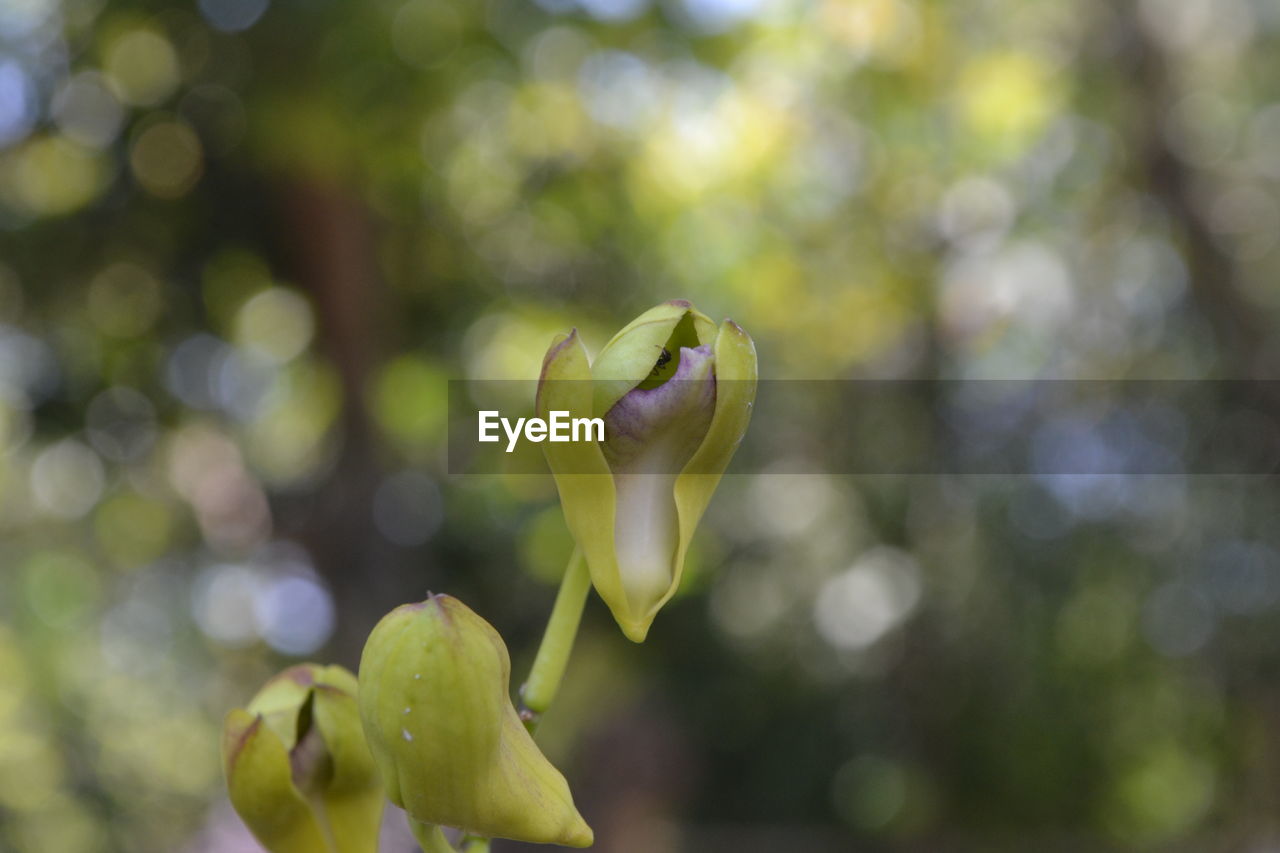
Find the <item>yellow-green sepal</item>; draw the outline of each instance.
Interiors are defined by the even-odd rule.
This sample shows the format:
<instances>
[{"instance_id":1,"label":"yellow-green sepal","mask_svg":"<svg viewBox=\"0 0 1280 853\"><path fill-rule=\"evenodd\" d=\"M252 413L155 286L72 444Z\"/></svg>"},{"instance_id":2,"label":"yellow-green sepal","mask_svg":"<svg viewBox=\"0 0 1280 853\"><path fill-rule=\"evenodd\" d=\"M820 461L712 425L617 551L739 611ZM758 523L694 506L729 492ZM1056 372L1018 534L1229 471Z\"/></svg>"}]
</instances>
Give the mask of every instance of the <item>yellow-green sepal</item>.
<instances>
[{"instance_id":1,"label":"yellow-green sepal","mask_svg":"<svg viewBox=\"0 0 1280 853\"><path fill-rule=\"evenodd\" d=\"M666 597L671 597L679 584L690 542L707 507L750 422L759 370L755 354L755 343L733 320L724 320L716 337L716 410L704 441L676 480L676 510L680 518L680 540L676 553L676 580Z\"/></svg>"},{"instance_id":2,"label":"yellow-green sepal","mask_svg":"<svg viewBox=\"0 0 1280 853\"><path fill-rule=\"evenodd\" d=\"M313 710L320 731L327 734L326 743L332 763L332 778L319 795L336 849L342 853L377 853L384 798L374 762L363 734L359 711L355 677L343 669L342 674L350 681L350 690L341 690L327 683L318 683L314 689Z\"/></svg>"},{"instance_id":3,"label":"yellow-green sepal","mask_svg":"<svg viewBox=\"0 0 1280 853\"><path fill-rule=\"evenodd\" d=\"M271 853L314 853L331 850L307 802L293 784L289 756L285 746L265 723L263 716L234 708L226 716L223 729L222 756L229 797L234 808L254 836Z\"/></svg>"},{"instance_id":4,"label":"yellow-green sepal","mask_svg":"<svg viewBox=\"0 0 1280 853\"><path fill-rule=\"evenodd\" d=\"M593 414L602 417L626 394L649 377L663 349L669 346L677 348L667 354L675 354L680 346L693 347L711 342L715 337L715 323L685 300L670 300L645 311L612 337L590 365L590 378L594 380Z\"/></svg>"},{"instance_id":5,"label":"yellow-green sepal","mask_svg":"<svg viewBox=\"0 0 1280 853\"><path fill-rule=\"evenodd\" d=\"M757 354L752 340L733 320L724 320L715 339L716 401L711 423L702 443L676 480L674 493L679 521L679 535L672 586L649 614L649 621L679 587L688 548L698 524L710 501L722 476L745 433L751 416L758 379Z\"/></svg>"},{"instance_id":6,"label":"yellow-green sepal","mask_svg":"<svg viewBox=\"0 0 1280 853\"><path fill-rule=\"evenodd\" d=\"M599 444L592 442L546 442L543 449L557 486L566 523L587 562L594 587L628 636L633 636L635 623L617 565L614 540L616 497L613 476ZM537 415L546 419L552 410L569 411L574 417L591 416L593 403L593 385L591 368L585 348L575 331L555 338L544 360L537 396Z\"/></svg>"}]
</instances>

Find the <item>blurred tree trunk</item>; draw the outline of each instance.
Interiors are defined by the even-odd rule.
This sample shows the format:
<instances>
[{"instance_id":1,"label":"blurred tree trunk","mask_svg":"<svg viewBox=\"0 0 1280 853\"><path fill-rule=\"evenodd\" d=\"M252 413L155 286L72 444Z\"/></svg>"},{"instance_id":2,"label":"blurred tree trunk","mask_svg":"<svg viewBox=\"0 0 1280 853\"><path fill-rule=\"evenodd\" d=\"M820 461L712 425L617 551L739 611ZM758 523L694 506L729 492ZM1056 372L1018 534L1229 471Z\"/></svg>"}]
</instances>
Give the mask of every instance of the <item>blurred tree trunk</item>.
<instances>
[{"instance_id":1,"label":"blurred tree trunk","mask_svg":"<svg viewBox=\"0 0 1280 853\"><path fill-rule=\"evenodd\" d=\"M338 458L327 480L306 499L306 505L284 526L307 547L336 598L337 625L332 647L338 658L351 663L357 658L368 630L379 615L373 606L380 598L370 593L385 584L372 553L378 544L370 510L379 478L374 429L366 403L368 386L377 360L385 293L377 274L373 230L368 211L358 198L338 184L317 178L295 176L280 183L277 194L281 244L292 278L311 295L317 317L319 349L338 372L342 385L341 440Z\"/></svg>"},{"instance_id":2,"label":"blurred tree trunk","mask_svg":"<svg viewBox=\"0 0 1280 853\"><path fill-rule=\"evenodd\" d=\"M1190 296L1211 327L1221 362L1215 373L1219 378L1253 380L1246 389L1239 383L1224 383L1220 397L1222 418L1233 412L1260 408L1275 423L1280 424L1280 383L1270 381L1280 377L1280 351L1273 342L1267 316L1242 294L1240 270L1235 260L1216 240L1206 212L1206 199L1217 177L1186 162L1169 144L1166 128L1171 110L1183 95L1173 71L1179 59L1154 37L1139 17L1136 1L1117 6L1125 38L1119 49L1126 65L1120 78L1133 81L1129 101L1139 108L1128 144L1142 173L1136 183L1145 187L1169 215L1187 268ZM1243 706L1256 708L1262 719L1245 760L1246 769L1233 796L1245 821L1235 828L1235 836L1269 833L1269 824L1253 825L1275 800L1280 767L1280 704L1272 684L1256 679L1257 667L1269 666L1267 660L1233 671L1228 657L1220 662L1230 692L1240 696Z\"/></svg>"},{"instance_id":3,"label":"blurred tree trunk","mask_svg":"<svg viewBox=\"0 0 1280 853\"><path fill-rule=\"evenodd\" d=\"M1181 159L1169 144L1166 129L1169 114L1182 95L1171 71L1177 60L1150 33L1141 20L1134 2L1117 5L1125 38L1119 49L1124 67L1119 78L1134 81L1129 100L1137 109L1128 146L1142 172L1135 183L1146 188L1170 216L1186 264L1191 297L1210 325L1225 369L1219 373L1233 379L1264 379L1276 377L1280 366L1269 340L1265 316L1240 293L1239 272L1233 259L1216 241L1204 210L1204 185L1212 179ZM1271 414L1280 416L1280 397L1269 391L1267 397Z\"/></svg>"}]
</instances>

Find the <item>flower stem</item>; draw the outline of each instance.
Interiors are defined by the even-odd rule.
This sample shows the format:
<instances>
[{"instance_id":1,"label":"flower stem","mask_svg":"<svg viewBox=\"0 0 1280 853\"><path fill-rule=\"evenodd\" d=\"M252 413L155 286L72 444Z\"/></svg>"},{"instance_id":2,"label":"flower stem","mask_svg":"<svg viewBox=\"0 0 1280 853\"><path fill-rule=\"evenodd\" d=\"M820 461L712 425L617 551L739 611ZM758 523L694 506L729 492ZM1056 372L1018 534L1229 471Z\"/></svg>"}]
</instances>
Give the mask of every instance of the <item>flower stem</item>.
<instances>
[{"instance_id":1,"label":"flower stem","mask_svg":"<svg viewBox=\"0 0 1280 853\"><path fill-rule=\"evenodd\" d=\"M521 717L531 734L536 728L542 716L550 707L559 689L572 649L587 596L591 587L590 575L580 549L575 547L567 566L544 635L528 677L520 691L523 705Z\"/></svg>"},{"instance_id":2,"label":"flower stem","mask_svg":"<svg viewBox=\"0 0 1280 853\"><path fill-rule=\"evenodd\" d=\"M435 825L427 824L409 817L409 824L415 839L424 853L451 853L453 849L439 827Z\"/></svg>"}]
</instances>

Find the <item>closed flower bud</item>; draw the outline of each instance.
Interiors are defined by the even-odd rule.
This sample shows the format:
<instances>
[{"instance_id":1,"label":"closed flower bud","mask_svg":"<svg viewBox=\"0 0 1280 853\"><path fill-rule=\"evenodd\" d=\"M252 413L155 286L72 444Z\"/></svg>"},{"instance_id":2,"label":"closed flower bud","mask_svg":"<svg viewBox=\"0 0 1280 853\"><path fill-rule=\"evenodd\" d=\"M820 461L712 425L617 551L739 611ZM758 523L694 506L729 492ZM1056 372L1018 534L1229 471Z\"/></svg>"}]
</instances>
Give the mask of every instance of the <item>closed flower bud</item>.
<instances>
[{"instance_id":1,"label":"closed flower bud","mask_svg":"<svg viewBox=\"0 0 1280 853\"><path fill-rule=\"evenodd\" d=\"M418 823L419 839L431 833L429 825L455 827L473 835L582 847L592 844L593 834L576 809L565 778L543 755L518 717L509 695L510 660L501 636L488 623L455 598L437 594L420 603L403 605L385 616L374 629L365 645L360 668L360 708L366 735L390 799Z\"/></svg>"},{"instance_id":2,"label":"closed flower bud","mask_svg":"<svg viewBox=\"0 0 1280 853\"><path fill-rule=\"evenodd\" d=\"M757 363L753 342L741 328L727 319L719 327L687 302L675 299L645 312L612 338L592 363L575 331L555 339L544 360L538 391L538 415L546 419L552 411L567 411L574 417L603 417L605 441L548 443L543 447L557 484L567 524L587 560L593 584L628 638L642 642L658 610L677 591L691 537L747 426L756 389Z\"/></svg>"},{"instance_id":3,"label":"closed flower bud","mask_svg":"<svg viewBox=\"0 0 1280 853\"><path fill-rule=\"evenodd\" d=\"M233 709L225 719L222 749L224 769L231 803L252 832L270 853L375 853L384 800L372 759L363 737L356 697L357 679L343 667L302 664L287 669L266 683L245 709Z\"/></svg>"}]
</instances>

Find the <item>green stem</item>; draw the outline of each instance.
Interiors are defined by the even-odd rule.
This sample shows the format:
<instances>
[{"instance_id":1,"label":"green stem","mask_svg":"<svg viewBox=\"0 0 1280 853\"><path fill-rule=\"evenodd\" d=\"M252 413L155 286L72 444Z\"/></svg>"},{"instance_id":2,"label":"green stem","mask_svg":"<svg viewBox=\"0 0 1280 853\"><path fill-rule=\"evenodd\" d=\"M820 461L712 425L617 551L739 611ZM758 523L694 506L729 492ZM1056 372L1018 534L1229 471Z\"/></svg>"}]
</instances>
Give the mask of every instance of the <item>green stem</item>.
<instances>
[{"instance_id":1,"label":"green stem","mask_svg":"<svg viewBox=\"0 0 1280 853\"><path fill-rule=\"evenodd\" d=\"M579 548L575 547L567 566L542 640L529 675L520 692L524 707L522 715L526 728L532 733L554 700L562 680L579 626L582 613L591 584L588 568Z\"/></svg>"},{"instance_id":2,"label":"green stem","mask_svg":"<svg viewBox=\"0 0 1280 853\"><path fill-rule=\"evenodd\" d=\"M412 833L424 853L453 853L453 848L442 832L439 826L424 823L410 817L409 822Z\"/></svg>"},{"instance_id":3,"label":"green stem","mask_svg":"<svg viewBox=\"0 0 1280 853\"><path fill-rule=\"evenodd\" d=\"M469 836L463 839L462 846L462 853L489 853L490 845L489 839L480 837Z\"/></svg>"}]
</instances>

